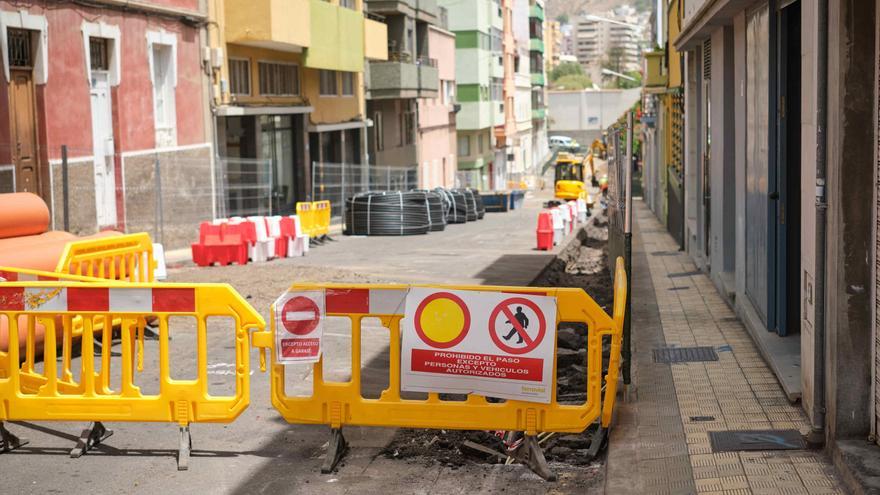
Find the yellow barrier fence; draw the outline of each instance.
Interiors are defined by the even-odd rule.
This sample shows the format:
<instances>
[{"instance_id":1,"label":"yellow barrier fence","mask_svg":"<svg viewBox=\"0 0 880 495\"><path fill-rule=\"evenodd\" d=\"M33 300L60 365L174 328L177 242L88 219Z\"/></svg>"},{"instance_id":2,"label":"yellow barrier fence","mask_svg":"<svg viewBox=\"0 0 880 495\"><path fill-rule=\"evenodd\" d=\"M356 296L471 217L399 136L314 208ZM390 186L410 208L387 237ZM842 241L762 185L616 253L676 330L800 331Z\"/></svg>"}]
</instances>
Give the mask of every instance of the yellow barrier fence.
<instances>
[{"instance_id":1,"label":"yellow barrier fence","mask_svg":"<svg viewBox=\"0 0 880 495\"><path fill-rule=\"evenodd\" d=\"M153 257L153 245L148 233L137 233L124 235L74 241L67 244L55 270L56 272L115 280L122 280L130 282L153 282L156 263Z\"/></svg>"},{"instance_id":2,"label":"yellow barrier fence","mask_svg":"<svg viewBox=\"0 0 880 495\"><path fill-rule=\"evenodd\" d=\"M264 330L264 319L227 284L120 283L115 281L60 281L0 282L0 333L8 334L8 345L0 350L0 433L6 450L26 443L3 428L2 421L92 421L70 454L76 458L111 434L101 421L176 422L180 430L179 469L187 469L191 444L189 424L195 422L232 422L249 404L249 330ZM224 356L235 362L226 364L232 372L232 378L220 389L208 380L209 360ZM158 346L147 349L134 333L152 321L158 325ZM65 343L61 348L63 363L71 363L71 356L79 356L80 365L74 370L57 364L58 339ZM185 345L195 347L195 352L172 352L171 333L175 334L174 348ZM208 335L222 332L222 344L235 343L230 352ZM119 353L110 351L115 333L119 335ZM80 340L72 339L75 328L82 327ZM45 339L40 347L38 335ZM101 346L100 356L94 346Z\"/></svg>"},{"instance_id":3,"label":"yellow barrier fence","mask_svg":"<svg viewBox=\"0 0 880 495\"><path fill-rule=\"evenodd\" d=\"M312 202L314 213L314 222L316 236L326 236L329 234L329 230L331 219L331 205L329 200L325 200L321 201Z\"/></svg>"},{"instance_id":4,"label":"yellow barrier fence","mask_svg":"<svg viewBox=\"0 0 880 495\"><path fill-rule=\"evenodd\" d=\"M316 222L315 213L312 202L298 202L296 205L296 213L300 220L300 224L303 230L303 233L307 234L310 238L316 237Z\"/></svg>"},{"instance_id":5,"label":"yellow barrier fence","mask_svg":"<svg viewBox=\"0 0 880 495\"><path fill-rule=\"evenodd\" d=\"M331 446L324 464L324 472L332 471L347 446L340 430L345 425L415 428L524 431L525 435L520 459L545 478L552 479L536 440L538 432L580 433L599 419L600 427L593 444L596 452L610 423L616 394L622 337L623 313L627 289L623 259L619 258L616 266L613 317L609 315L582 289L480 286L430 287L449 290L524 294L555 297L557 309L556 322L585 324L587 336L586 401L581 404L558 403L556 395L556 365L554 357L551 398L548 404L513 400L490 402L483 396L472 393L464 400L443 400L438 393L429 393L425 400L404 399L401 395L401 362L402 344L401 321L404 316L404 298L411 285L384 285L294 284L289 291L323 291L327 317L347 317L351 322L351 377L347 382L326 381L323 375L323 356L313 367L313 388L311 396L287 396L285 366L277 362L275 348L275 322L273 317L270 330L253 334L253 344L271 355L271 392L273 405L287 422L302 424L325 424L332 428ZM377 316L390 334L389 385L378 398L364 398L362 394L361 360L362 320ZM612 348L602 396L602 338L610 338ZM261 368L265 367L265 354L261 354ZM290 379L300 380L299 374Z\"/></svg>"}]
</instances>

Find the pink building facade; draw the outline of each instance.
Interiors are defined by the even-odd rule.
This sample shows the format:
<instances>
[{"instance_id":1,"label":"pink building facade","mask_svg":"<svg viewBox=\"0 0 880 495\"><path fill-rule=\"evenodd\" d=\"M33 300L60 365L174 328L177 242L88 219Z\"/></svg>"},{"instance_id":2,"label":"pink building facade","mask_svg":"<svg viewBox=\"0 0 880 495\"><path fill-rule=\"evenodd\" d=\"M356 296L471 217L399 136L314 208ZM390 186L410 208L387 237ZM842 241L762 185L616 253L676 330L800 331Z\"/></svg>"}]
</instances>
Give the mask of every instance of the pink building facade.
<instances>
[{"instance_id":1,"label":"pink building facade","mask_svg":"<svg viewBox=\"0 0 880 495\"><path fill-rule=\"evenodd\" d=\"M214 171L207 79L203 66L203 22L208 20L199 0L154 0L123 6L118 2L93 1L94 8L69 2L0 1L0 49L3 55L0 76L0 192L27 191L40 195L51 208L54 228L63 228L65 185L69 193L69 231L87 234L103 228L149 232L166 237L165 242L173 246L189 236L194 222L212 217ZM62 164L62 147L66 147L67 179L65 184ZM178 232L171 219L180 224Z\"/></svg>"},{"instance_id":2,"label":"pink building facade","mask_svg":"<svg viewBox=\"0 0 880 495\"><path fill-rule=\"evenodd\" d=\"M429 44L429 57L436 60L439 76L439 89L437 98L418 98L419 132L419 175L420 187L429 189L437 187L454 187L457 167L455 109L455 37L453 33L433 25L428 28Z\"/></svg>"}]
</instances>

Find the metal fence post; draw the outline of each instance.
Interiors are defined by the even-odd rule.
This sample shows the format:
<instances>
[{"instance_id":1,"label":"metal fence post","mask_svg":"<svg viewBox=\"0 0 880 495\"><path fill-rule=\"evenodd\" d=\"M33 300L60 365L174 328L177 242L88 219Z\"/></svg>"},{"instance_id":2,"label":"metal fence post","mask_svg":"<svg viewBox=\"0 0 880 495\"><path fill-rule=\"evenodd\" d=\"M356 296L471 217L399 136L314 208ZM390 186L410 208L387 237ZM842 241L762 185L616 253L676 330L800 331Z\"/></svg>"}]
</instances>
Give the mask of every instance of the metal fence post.
<instances>
[{"instance_id":1,"label":"metal fence post","mask_svg":"<svg viewBox=\"0 0 880 495\"><path fill-rule=\"evenodd\" d=\"M161 245L163 242L164 231L163 220L163 198L160 160L157 153L154 164L156 188L155 192L156 196L156 201L155 205L156 209L155 214L155 235Z\"/></svg>"},{"instance_id":2,"label":"metal fence post","mask_svg":"<svg viewBox=\"0 0 880 495\"><path fill-rule=\"evenodd\" d=\"M623 340L623 380L625 385L629 385L631 381L631 296L632 290L631 286L632 256L632 192L633 152L633 112L629 111L627 115L626 153L624 177L625 184L624 239L624 256L627 284L627 290L624 317Z\"/></svg>"},{"instance_id":3,"label":"metal fence post","mask_svg":"<svg viewBox=\"0 0 880 495\"><path fill-rule=\"evenodd\" d=\"M69 189L68 150L66 145L62 145L61 148L62 183L63 201L63 224L64 230L69 232L70 228L69 217Z\"/></svg>"}]
</instances>

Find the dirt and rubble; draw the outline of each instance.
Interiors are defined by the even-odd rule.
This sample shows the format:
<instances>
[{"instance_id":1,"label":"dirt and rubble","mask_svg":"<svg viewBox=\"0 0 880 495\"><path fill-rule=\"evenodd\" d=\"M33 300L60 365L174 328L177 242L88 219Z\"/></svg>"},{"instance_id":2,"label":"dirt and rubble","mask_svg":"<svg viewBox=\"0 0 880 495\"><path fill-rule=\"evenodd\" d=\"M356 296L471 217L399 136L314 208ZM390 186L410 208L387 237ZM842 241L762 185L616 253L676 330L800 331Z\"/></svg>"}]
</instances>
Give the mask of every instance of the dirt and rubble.
<instances>
[{"instance_id":1,"label":"dirt and rubble","mask_svg":"<svg viewBox=\"0 0 880 495\"><path fill-rule=\"evenodd\" d=\"M604 310L610 311L613 295L612 281L608 267L607 248L607 217L597 212L563 250L530 285L534 286L583 288ZM503 440L493 432L484 431L428 430L401 429L382 453L385 457L427 465L438 463L455 470L471 463L500 464L507 462L506 457L469 447L468 441L500 453L507 452ZM562 403L581 404L586 401L587 336L584 325L561 323L557 331L557 399ZM541 445L551 469L561 466L596 466L601 464L587 455L595 429L593 425L581 434L555 434L542 441ZM603 343L603 370L607 367L610 341Z\"/></svg>"}]
</instances>

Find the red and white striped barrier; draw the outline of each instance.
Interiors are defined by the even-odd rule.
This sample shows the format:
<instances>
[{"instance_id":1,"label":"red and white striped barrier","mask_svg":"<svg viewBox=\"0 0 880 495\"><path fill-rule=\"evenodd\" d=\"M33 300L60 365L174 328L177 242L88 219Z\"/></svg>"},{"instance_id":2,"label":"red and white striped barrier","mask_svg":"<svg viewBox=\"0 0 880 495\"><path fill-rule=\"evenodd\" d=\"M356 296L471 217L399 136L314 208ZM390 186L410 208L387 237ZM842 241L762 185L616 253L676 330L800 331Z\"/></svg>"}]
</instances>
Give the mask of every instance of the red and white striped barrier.
<instances>
[{"instance_id":1,"label":"red and white striped barrier","mask_svg":"<svg viewBox=\"0 0 880 495\"><path fill-rule=\"evenodd\" d=\"M192 313L196 311L195 288L183 288L73 287L28 287L3 285L0 289L0 311L70 312L129 313L180 312L185 313Z\"/></svg>"}]
</instances>

